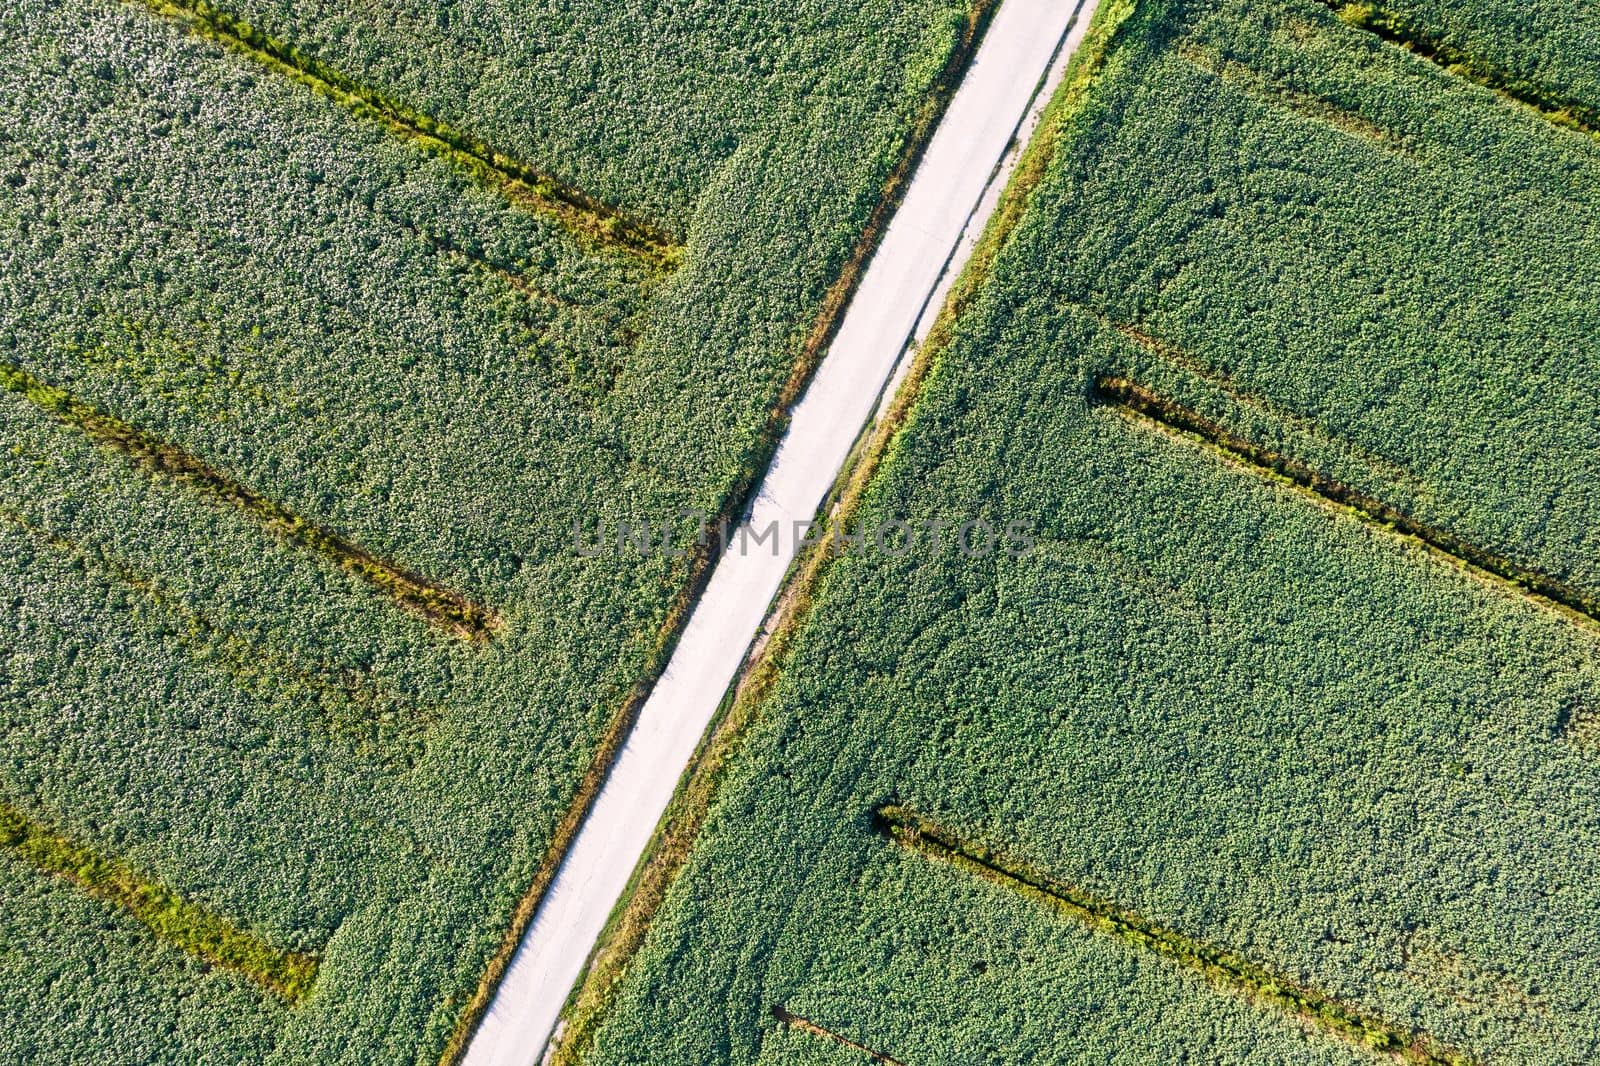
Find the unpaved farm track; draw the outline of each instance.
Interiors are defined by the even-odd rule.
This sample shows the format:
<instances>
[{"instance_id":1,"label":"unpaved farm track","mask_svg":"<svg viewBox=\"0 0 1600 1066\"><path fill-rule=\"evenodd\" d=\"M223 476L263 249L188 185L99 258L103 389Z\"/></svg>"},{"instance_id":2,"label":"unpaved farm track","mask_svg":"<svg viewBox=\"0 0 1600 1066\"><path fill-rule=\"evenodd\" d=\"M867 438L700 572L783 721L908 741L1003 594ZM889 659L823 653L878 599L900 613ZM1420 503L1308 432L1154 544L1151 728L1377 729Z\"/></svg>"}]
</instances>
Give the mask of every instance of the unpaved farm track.
<instances>
[{"instance_id":1,"label":"unpaved farm track","mask_svg":"<svg viewBox=\"0 0 1600 1066\"><path fill-rule=\"evenodd\" d=\"M539 907L462 1061L468 1066L530 1066L538 1062L566 1001L731 682L735 677L800 546L795 526L815 517L907 348L964 264L1016 161L1015 140L1032 128L1091 19L1098 0L1004 0L923 158L815 377L798 405L754 502L746 528L764 532L777 523L777 542L732 536L672 655Z\"/></svg>"}]
</instances>

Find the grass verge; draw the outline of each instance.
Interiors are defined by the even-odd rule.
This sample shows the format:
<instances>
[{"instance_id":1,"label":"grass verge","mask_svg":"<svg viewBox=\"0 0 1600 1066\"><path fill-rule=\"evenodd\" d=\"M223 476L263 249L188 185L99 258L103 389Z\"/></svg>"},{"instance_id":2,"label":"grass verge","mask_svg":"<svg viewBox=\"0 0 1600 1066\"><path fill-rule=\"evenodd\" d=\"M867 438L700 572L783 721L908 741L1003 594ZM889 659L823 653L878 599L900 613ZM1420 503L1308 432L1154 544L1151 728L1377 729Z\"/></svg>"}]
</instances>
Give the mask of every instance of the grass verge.
<instances>
[{"instance_id":1,"label":"grass verge","mask_svg":"<svg viewBox=\"0 0 1600 1066\"><path fill-rule=\"evenodd\" d=\"M613 996L691 850L741 741L776 685L789 650L808 617L830 563L837 555L835 544L825 540L813 545L798 561L773 611L772 635L748 663L684 777L647 854L607 928L564 1017L565 1033L555 1046L548 1066L577 1066L587 1054ZM840 482L836 517L841 528L858 512L869 485L910 418L917 399L940 354L949 345L955 323L981 291L999 253L1023 217L1032 194L1068 133L1122 26L1136 8L1136 0L1102 0L1088 34L1073 59L1066 78L1043 117L983 235L898 391Z\"/></svg>"},{"instance_id":2,"label":"grass verge","mask_svg":"<svg viewBox=\"0 0 1600 1066\"><path fill-rule=\"evenodd\" d=\"M955 45L909 133L903 153L885 183L880 199L837 278L826 292L818 313L762 430L754 442L713 529L732 529L748 504L786 429L790 412L802 396L837 331L845 311L959 82L995 12L1000 0L979 0L971 7ZM636 688L607 732L528 892L520 900L505 938L455 1026L440 1059L441 1066L459 1063L538 905L596 796L616 755L668 659L690 611L709 578L712 565L722 550L715 537L695 557L691 582L676 602L663 629L659 656L647 679ZM571 1050L593 1035L581 1024L572 1024L556 1046L555 1063L571 1062ZM601 958L613 934L609 925L595 959ZM673 834L673 808L669 808L662 832ZM628 899L639 891L637 883L629 888Z\"/></svg>"}]
</instances>

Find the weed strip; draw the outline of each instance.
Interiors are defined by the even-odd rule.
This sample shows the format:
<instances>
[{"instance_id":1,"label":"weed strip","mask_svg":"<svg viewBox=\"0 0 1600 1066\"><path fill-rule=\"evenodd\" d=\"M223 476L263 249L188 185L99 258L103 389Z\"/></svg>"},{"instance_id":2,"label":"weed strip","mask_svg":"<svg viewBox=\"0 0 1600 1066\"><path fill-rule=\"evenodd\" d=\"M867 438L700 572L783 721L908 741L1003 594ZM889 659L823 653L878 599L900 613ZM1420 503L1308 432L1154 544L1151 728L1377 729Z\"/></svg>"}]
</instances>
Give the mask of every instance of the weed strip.
<instances>
[{"instance_id":1,"label":"weed strip","mask_svg":"<svg viewBox=\"0 0 1600 1066\"><path fill-rule=\"evenodd\" d=\"M13 806L0 801L0 847L41 871L70 881L92 897L122 909L150 929L157 938L215 966L235 972L296 1005L312 991L320 961L313 955L277 948L143 876L121 862L108 859L43 827Z\"/></svg>"}]
</instances>

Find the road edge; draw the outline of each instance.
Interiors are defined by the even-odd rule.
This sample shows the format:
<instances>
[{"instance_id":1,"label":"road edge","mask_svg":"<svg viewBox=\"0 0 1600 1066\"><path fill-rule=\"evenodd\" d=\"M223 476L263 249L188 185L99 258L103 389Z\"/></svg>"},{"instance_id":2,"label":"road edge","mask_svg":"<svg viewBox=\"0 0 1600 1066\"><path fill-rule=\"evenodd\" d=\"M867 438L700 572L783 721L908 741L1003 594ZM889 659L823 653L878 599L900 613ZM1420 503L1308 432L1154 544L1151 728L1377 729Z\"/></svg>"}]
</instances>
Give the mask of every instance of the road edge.
<instances>
[{"instance_id":1,"label":"road edge","mask_svg":"<svg viewBox=\"0 0 1600 1066\"><path fill-rule=\"evenodd\" d=\"M808 335L736 481L727 494L713 530L732 528L748 507L784 436L790 412L800 401L827 352L860 283L959 84L975 56L1001 0L971 0L961 34L908 129L900 156L883 185L877 204L834 282L826 290ZM457 1014L448 1039L438 1057L438 1066L460 1066L546 892L583 824L642 709L671 658L673 650L722 553L720 538L714 535L697 550L686 581L659 630L648 667L610 721L526 891L518 899L498 946L490 957L470 998Z\"/></svg>"}]
</instances>

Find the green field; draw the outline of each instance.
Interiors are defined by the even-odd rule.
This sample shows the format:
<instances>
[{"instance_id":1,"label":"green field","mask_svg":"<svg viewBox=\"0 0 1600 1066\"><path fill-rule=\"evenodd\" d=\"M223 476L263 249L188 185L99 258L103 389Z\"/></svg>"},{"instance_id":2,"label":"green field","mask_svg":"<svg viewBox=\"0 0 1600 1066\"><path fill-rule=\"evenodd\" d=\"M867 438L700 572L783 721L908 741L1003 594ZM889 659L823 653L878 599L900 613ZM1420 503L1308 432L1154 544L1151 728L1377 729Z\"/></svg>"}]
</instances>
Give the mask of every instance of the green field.
<instances>
[{"instance_id":1,"label":"green field","mask_svg":"<svg viewBox=\"0 0 1600 1066\"><path fill-rule=\"evenodd\" d=\"M843 1063L1592 1063L1600 1053L1600 810L1595 707L1600 707L1600 490L1600 142L1571 123L1481 84L1483 71L1523 70L1596 105L1589 41L1572 21L1529 54L1527 26L1558 25L1578 4L1419 3L1410 11L1482 52L1471 70L1407 51L1314 0L1130 0L1099 12L1111 48L1063 97L1012 202L1026 206L970 276L953 325L931 347L915 404L857 503L861 524L1031 521L1039 542L1031 556L851 552L825 566L772 676L760 673L678 811L692 826L695 795L714 790L697 837L579 1057L588 1064Z\"/></svg>"},{"instance_id":2,"label":"green field","mask_svg":"<svg viewBox=\"0 0 1600 1066\"><path fill-rule=\"evenodd\" d=\"M573 552L573 526L730 507L764 465L780 405L792 398L880 218L886 191L933 117L969 11L945 0L749 6L648 15L622 5L454 3L422 15L406 2L294 6L23 0L0 13L11 58L0 78L0 1007L0 1061L435 1063L464 1018L625 706L660 663L692 578L691 560Z\"/></svg>"}]
</instances>

